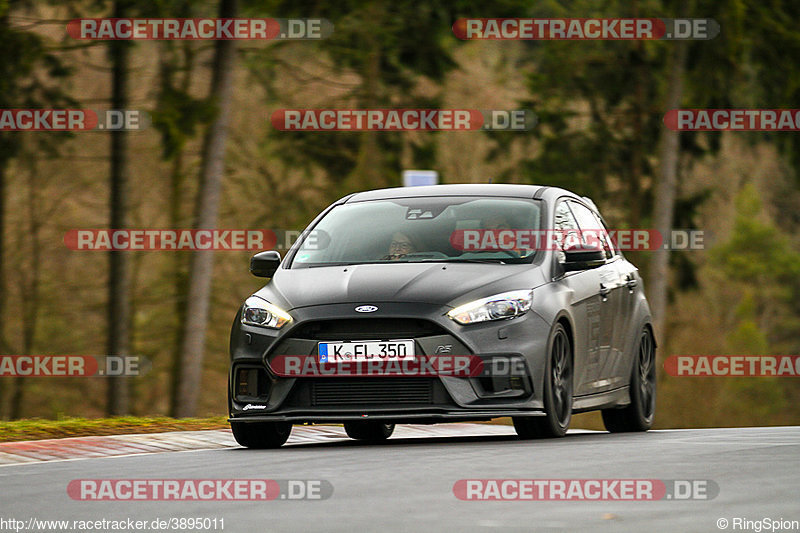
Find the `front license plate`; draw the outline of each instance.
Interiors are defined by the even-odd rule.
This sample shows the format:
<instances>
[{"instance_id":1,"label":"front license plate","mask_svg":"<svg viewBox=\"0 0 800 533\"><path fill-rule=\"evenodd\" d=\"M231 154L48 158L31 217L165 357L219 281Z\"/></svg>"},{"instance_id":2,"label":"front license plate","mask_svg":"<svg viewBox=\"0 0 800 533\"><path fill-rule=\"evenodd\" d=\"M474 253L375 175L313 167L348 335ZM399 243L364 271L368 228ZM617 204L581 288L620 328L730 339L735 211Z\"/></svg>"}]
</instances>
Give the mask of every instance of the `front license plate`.
<instances>
[{"instance_id":1,"label":"front license plate","mask_svg":"<svg viewBox=\"0 0 800 533\"><path fill-rule=\"evenodd\" d=\"M414 340L394 340L392 341L332 342L322 342L318 343L319 362L367 361L414 360Z\"/></svg>"}]
</instances>

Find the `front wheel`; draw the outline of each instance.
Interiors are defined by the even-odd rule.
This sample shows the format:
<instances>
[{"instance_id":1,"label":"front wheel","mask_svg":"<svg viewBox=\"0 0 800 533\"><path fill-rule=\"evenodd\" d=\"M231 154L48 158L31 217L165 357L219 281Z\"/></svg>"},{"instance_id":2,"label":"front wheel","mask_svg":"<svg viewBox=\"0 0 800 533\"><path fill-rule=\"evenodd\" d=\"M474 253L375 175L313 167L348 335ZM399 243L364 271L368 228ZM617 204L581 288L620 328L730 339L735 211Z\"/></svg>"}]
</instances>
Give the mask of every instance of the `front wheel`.
<instances>
[{"instance_id":1,"label":"front wheel","mask_svg":"<svg viewBox=\"0 0 800 533\"><path fill-rule=\"evenodd\" d=\"M249 423L241 422L231 422L231 427L234 438L242 446L255 449L262 449L277 448L283 445L289 438L292 428L292 424L288 422L253 422Z\"/></svg>"},{"instance_id":2,"label":"front wheel","mask_svg":"<svg viewBox=\"0 0 800 533\"><path fill-rule=\"evenodd\" d=\"M553 331L551 338L549 354L545 369L544 391L544 400L545 416L529 417L513 417L514 428L522 439L563 437L566 433L571 419L573 395L573 379L572 374L573 364L571 342L569 336L562 324L558 323Z\"/></svg>"},{"instance_id":3,"label":"front wheel","mask_svg":"<svg viewBox=\"0 0 800 533\"><path fill-rule=\"evenodd\" d=\"M627 407L620 409L606 409L602 411L602 416L605 427L610 432L625 432L646 431L652 427L654 417L656 393L656 380L655 341L649 327L645 327L640 336L636 360L633 366L629 387L631 403Z\"/></svg>"},{"instance_id":4,"label":"front wheel","mask_svg":"<svg viewBox=\"0 0 800 533\"><path fill-rule=\"evenodd\" d=\"M347 434L352 439L370 442L379 442L388 439L392 434L395 428L395 424L388 424L375 421L360 421L356 422L350 422L344 423L344 427Z\"/></svg>"}]
</instances>

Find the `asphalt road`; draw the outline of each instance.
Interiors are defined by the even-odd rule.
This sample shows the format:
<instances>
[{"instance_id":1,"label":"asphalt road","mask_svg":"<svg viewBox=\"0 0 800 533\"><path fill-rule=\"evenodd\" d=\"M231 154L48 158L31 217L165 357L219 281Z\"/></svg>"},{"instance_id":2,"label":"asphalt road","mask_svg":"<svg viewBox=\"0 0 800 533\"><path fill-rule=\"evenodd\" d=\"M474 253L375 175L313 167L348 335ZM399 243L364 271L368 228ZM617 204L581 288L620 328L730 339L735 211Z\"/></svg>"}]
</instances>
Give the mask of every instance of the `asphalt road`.
<instances>
[{"instance_id":1,"label":"asphalt road","mask_svg":"<svg viewBox=\"0 0 800 533\"><path fill-rule=\"evenodd\" d=\"M224 532L307 531L641 531L719 531L718 519L728 519L728 531L755 531L734 525L734 518L800 520L800 427L654 431L644 434L615 435L591 432L573 432L563 439L547 441L519 441L511 428L483 430L476 424L466 431L474 436L413 437L414 431L401 431L384 445L365 445L345 439L295 440L278 450L259 451L231 448L15 465L0 467L0 530L4 529L2 519L115 520L130 518L149 521L156 518L187 517L224 518ZM119 479L124 478L248 478L328 480L334 489L330 499L311 501L274 500L263 502L210 501L125 501L105 502L72 500L65 490L73 479ZM711 500L609 501L461 501L452 492L457 480L482 478L711 480L719 486L719 494Z\"/></svg>"}]
</instances>

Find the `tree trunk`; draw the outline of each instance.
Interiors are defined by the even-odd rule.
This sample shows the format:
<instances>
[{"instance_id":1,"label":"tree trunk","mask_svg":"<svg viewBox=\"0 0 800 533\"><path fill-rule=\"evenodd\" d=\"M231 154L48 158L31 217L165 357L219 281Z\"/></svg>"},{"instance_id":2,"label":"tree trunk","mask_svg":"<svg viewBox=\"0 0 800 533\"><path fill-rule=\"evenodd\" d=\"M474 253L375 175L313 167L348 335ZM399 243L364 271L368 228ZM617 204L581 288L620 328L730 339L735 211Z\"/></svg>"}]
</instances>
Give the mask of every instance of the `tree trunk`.
<instances>
[{"instance_id":1,"label":"tree trunk","mask_svg":"<svg viewBox=\"0 0 800 533\"><path fill-rule=\"evenodd\" d=\"M360 185L359 189L365 189L383 186L385 177L382 171L377 135L376 131L369 130L362 133L358 165L356 167L356 182ZM368 109L379 107L380 52L379 47L376 39L370 38L371 47L366 65L365 102Z\"/></svg>"},{"instance_id":2,"label":"tree trunk","mask_svg":"<svg viewBox=\"0 0 800 533\"><path fill-rule=\"evenodd\" d=\"M631 227L636 228L640 227L642 211L642 202L643 146L645 139L643 132L643 124L646 104L644 92L645 79L647 74L644 70L645 55L644 46L644 41L638 40L633 43L636 62L633 73L634 81L633 125L634 136L631 148L631 177L629 185L629 207ZM639 9L638 0L633 0L632 5L632 17L639 18Z\"/></svg>"},{"instance_id":3,"label":"tree trunk","mask_svg":"<svg viewBox=\"0 0 800 533\"><path fill-rule=\"evenodd\" d=\"M659 142L659 159L660 163L656 188L654 212L654 227L666 240L672 228L675 199L678 180L677 175L680 149L678 132L662 126ZM654 251L650 264L648 286L649 298L656 337L664 340L669 281L669 250L661 248ZM665 106L665 110L679 108L683 93L687 51L687 43L675 42L673 54L671 58L670 76Z\"/></svg>"},{"instance_id":4,"label":"tree trunk","mask_svg":"<svg viewBox=\"0 0 800 533\"><path fill-rule=\"evenodd\" d=\"M224 157L233 81L235 52L235 40L220 40L216 42L210 95L210 99L216 110L215 117L206 134L204 141L201 172L196 215L195 228L214 228L217 223L221 182L224 169ZM194 416L197 410L197 401L200 390L206 331L210 301L214 251L192 251L189 276L189 286L181 361L181 378L179 383L176 415L180 417ZM220 18L234 18L238 11L237 0L220 0Z\"/></svg>"},{"instance_id":5,"label":"tree trunk","mask_svg":"<svg viewBox=\"0 0 800 533\"><path fill-rule=\"evenodd\" d=\"M186 251L177 251L172 254L171 274L173 279L175 299L174 305L175 315L179 329L173 344L171 358L170 394L169 415L176 417L179 403L178 392L182 374L182 351L185 332L183 328L186 318L186 304L188 296L188 265ZM182 192L185 179L184 172L184 146L182 142L174 156L170 182L170 201L169 205L170 227L180 229L184 227L186 214L183 209ZM188 93L192 78L194 61L191 47L184 46L183 78L180 83L180 88L184 95ZM173 83L168 78L167 83Z\"/></svg>"},{"instance_id":6,"label":"tree trunk","mask_svg":"<svg viewBox=\"0 0 800 533\"><path fill-rule=\"evenodd\" d=\"M7 354L10 350L5 337L5 315L6 293L5 270L5 207L6 167L8 163L10 147L7 136L15 132L0 132L0 353ZM6 381L0 379L0 419L7 419ZM5 35L8 25L8 10L0 18L0 35ZM3 94L0 94L0 103L4 106L9 104Z\"/></svg>"},{"instance_id":7,"label":"tree trunk","mask_svg":"<svg viewBox=\"0 0 800 533\"><path fill-rule=\"evenodd\" d=\"M109 254L109 273L107 314L108 326L108 355L125 357L129 355L130 345L130 259L126 252L111 250ZM122 130L108 132L111 137L110 180L110 228L115 229L125 228L128 224L128 133ZM128 79L129 43L125 41L113 41L109 44L112 67L112 108L119 110L126 109L128 102ZM127 378L123 377L108 377L107 403L106 410L108 415L125 415L129 409L129 390ZM123 18L128 15L125 0L117 0L114 5L114 18Z\"/></svg>"},{"instance_id":8,"label":"tree trunk","mask_svg":"<svg viewBox=\"0 0 800 533\"><path fill-rule=\"evenodd\" d=\"M169 410L170 416L176 417L179 403L178 392L182 375L182 353L184 334L183 326L186 320L186 310L188 281L185 252L177 251L172 253L171 275L173 280L175 299L174 307L179 329L173 347L171 360L170 395L170 401ZM175 157L171 174L170 201L170 227L177 229L182 227L183 216L181 210L181 187L183 179L183 148L180 148Z\"/></svg>"},{"instance_id":9,"label":"tree trunk","mask_svg":"<svg viewBox=\"0 0 800 533\"><path fill-rule=\"evenodd\" d=\"M23 290L21 309L23 319L22 332L22 354L33 354L35 349L35 337L40 307L41 263L41 257L43 245L41 241L41 229L43 225L37 196L40 190L37 178L39 173L34 160L31 167L29 179L27 185L27 212L25 233L31 244L30 252L23 257L21 266L24 271L22 275L20 284ZM14 386L10 404L10 416L12 420L20 419L24 416L25 392L29 384L29 378L16 378L13 382Z\"/></svg>"},{"instance_id":10,"label":"tree trunk","mask_svg":"<svg viewBox=\"0 0 800 533\"><path fill-rule=\"evenodd\" d=\"M5 299L6 295L5 290L6 285L5 280L5 263L4 259L5 241L5 171L6 159L0 155L0 353L4 354L8 353L9 349L5 339L4 325L5 323ZM6 419L8 415L6 407L6 393L5 386L7 381L0 379L0 420ZM0 143L0 151L3 147Z\"/></svg>"},{"instance_id":11,"label":"tree trunk","mask_svg":"<svg viewBox=\"0 0 800 533\"><path fill-rule=\"evenodd\" d=\"M390 185L387 180L378 140L379 133L373 130L367 130L360 133L360 142L353 173L344 181L341 194L345 194L355 191L381 187ZM358 101L358 106L368 109L383 107L381 81L381 65L382 57L379 39L371 32L367 31L364 35L363 45L367 55L362 69L363 84ZM383 18L382 7L376 3L367 5L364 16L375 27L380 27L380 22Z\"/></svg>"}]
</instances>

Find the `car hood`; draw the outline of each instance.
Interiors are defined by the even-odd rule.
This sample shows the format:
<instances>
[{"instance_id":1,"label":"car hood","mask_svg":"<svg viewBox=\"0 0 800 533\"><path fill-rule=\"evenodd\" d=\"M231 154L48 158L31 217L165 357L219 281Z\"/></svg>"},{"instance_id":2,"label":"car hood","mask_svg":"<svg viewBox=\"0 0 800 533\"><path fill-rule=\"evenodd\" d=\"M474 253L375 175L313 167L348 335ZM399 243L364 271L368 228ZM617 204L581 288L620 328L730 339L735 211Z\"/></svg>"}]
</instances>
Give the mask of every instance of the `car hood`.
<instances>
[{"instance_id":1,"label":"car hood","mask_svg":"<svg viewBox=\"0 0 800 533\"><path fill-rule=\"evenodd\" d=\"M484 264L403 263L399 264L371 264L291 269L279 269L272 280L255 294L287 309L317 305L344 303L368 304L378 302L415 302L445 305L458 305L474 299L510 290L534 288L545 282L540 268L529 264L516 265Z\"/></svg>"}]
</instances>

